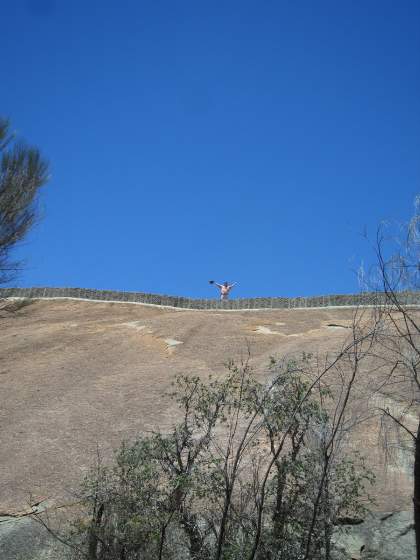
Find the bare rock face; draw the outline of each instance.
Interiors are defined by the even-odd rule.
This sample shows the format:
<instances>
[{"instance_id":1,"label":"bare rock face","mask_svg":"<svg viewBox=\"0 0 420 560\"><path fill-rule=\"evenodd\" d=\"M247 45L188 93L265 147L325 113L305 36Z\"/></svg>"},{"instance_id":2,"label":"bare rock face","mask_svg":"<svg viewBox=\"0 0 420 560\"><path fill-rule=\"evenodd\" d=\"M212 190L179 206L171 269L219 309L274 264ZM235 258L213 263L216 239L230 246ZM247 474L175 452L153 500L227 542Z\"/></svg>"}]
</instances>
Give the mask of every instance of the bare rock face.
<instances>
[{"instance_id":1,"label":"bare rock face","mask_svg":"<svg viewBox=\"0 0 420 560\"><path fill-rule=\"evenodd\" d=\"M0 558L3 560L49 560L66 559L66 548L62 545L49 534L44 527L29 517L23 518L5 518L0 518Z\"/></svg>"},{"instance_id":2,"label":"bare rock face","mask_svg":"<svg viewBox=\"0 0 420 560\"><path fill-rule=\"evenodd\" d=\"M210 375L223 375L228 359L241 360L250 349L252 365L257 376L265 377L270 356L280 358L310 353L323 356L336 352L348 336L354 310L350 308L277 309L260 311L186 310L122 303L111 303L68 300L36 300L13 313L1 316L0 345L0 418L1 432L0 481L0 516L5 518L26 507L30 496L45 496L56 505L68 502L86 472L93 463L98 445L106 460L123 439L131 439L141 432L169 428L176 418L177 408L167 395L176 374L194 374L206 379ZM396 409L405 405L396 395L371 390L375 383L367 363L354 392L352 411L366 417L364 423L356 424L347 449L361 451L378 478L373 492L379 512L410 509L412 502L412 450L402 442L397 442L393 459L386 457L380 443L380 419L367 409L378 407ZM369 518L360 526L342 527L337 543L344 558L408 559L413 557L409 514L402 513Z\"/></svg>"},{"instance_id":3,"label":"bare rock face","mask_svg":"<svg viewBox=\"0 0 420 560\"><path fill-rule=\"evenodd\" d=\"M415 560L416 556L413 515L411 510L391 513L379 514L369 514L361 524L344 525L338 528L334 535L334 560Z\"/></svg>"},{"instance_id":4,"label":"bare rock face","mask_svg":"<svg viewBox=\"0 0 420 560\"><path fill-rule=\"evenodd\" d=\"M0 333L0 424L2 428L0 468L0 514L26 508L29 496L45 496L65 502L92 464L98 445L106 458L125 439L130 439L142 432L170 427L176 418L177 408L168 396L176 374L194 374L206 379L209 374L223 376L228 359L241 360L250 348L251 362L258 377L266 375L270 355L278 358L300 355L304 352L322 355L336 352L348 336L354 310L349 308L284 309L256 311L183 310L123 303L108 303L71 300L36 300L16 312L3 317ZM392 460L385 456L380 444L380 419L368 413L369 419L356 427L348 445L366 456L377 477L375 493L379 511L405 510L411 507L412 485L412 451L399 444ZM367 400L366 396L375 384L366 363L366 373L361 372L359 385L355 392L354 408L364 415L363 407L393 406L394 395L377 392Z\"/></svg>"}]
</instances>

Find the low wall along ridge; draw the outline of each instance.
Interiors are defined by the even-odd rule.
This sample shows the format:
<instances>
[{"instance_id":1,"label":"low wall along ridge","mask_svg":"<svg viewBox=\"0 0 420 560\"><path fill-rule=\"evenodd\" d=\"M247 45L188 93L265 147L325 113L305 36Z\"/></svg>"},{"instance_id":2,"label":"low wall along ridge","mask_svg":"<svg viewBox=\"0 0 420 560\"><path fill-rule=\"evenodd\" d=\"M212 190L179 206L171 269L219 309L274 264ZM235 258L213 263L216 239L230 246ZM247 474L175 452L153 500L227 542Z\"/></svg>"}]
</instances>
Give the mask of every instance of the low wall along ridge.
<instances>
[{"instance_id":1,"label":"low wall along ridge","mask_svg":"<svg viewBox=\"0 0 420 560\"><path fill-rule=\"evenodd\" d=\"M130 302L166 306L188 309L227 309L236 310L259 309L292 308L328 307L341 306L362 306L378 304L386 299L384 294L375 292L346 295L332 295L289 298L285 297L241 298L222 301L215 299L200 299L144 293L80 288L55 288L49 287L15 288L0 288L0 298L16 297L25 298L69 298L123 302ZM400 300L402 304L420 305L420 292L406 292L400 294Z\"/></svg>"}]
</instances>

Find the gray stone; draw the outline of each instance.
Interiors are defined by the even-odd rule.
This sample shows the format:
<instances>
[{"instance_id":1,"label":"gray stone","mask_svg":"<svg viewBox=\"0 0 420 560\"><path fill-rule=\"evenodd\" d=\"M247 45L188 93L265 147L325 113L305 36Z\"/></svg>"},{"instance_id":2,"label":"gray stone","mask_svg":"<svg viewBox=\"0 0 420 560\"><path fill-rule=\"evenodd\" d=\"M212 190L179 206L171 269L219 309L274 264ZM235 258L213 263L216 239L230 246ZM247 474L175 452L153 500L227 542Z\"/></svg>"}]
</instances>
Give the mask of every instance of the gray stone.
<instances>
[{"instance_id":1,"label":"gray stone","mask_svg":"<svg viewBox=\"0 0 420 560\"><path fill-rule=\"evenodd\" d=\"M336 529L333 537L334 547L334 560L415 560L416 556L413 515L411 511L402 511L384 514L369 514L362 523L353 525L342 525Z\"/></svg>"},{"instance_id":2,"label":"gray stone","mask_svg":"<svg viewBox=\"0 0 420 560\"><path fill-rule=\"evenodd\" d=\"M0 560L63 560L68 557L68 547L62 544L48 532L44 526L29 515L20 517L6 516L0 516ZM42 504L37 510L41 512L43 508Z\"/></svg>"}]
</instances>

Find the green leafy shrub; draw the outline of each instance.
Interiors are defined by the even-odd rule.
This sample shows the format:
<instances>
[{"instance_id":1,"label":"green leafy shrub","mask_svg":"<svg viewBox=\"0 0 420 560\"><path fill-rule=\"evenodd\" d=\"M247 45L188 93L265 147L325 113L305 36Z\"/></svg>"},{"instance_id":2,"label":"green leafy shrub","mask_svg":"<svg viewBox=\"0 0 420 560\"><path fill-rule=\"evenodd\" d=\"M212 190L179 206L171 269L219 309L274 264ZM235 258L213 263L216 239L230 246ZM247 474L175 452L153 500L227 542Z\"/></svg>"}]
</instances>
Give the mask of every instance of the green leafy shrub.
<instances>
[{"instance_id":1,"label":"green leafy shrub","mask_svg":"<svg viewBox=\"0 0 420 560\"><path fill-rule=\"evenodd\" d=\"M329 558L333 525L338 517L363 515L365 507L362 502L365 484L374 480L359 456L349 458L338 453L337 413L332 420L323 404L332 398L328 389L306 377L305 368L311 356L304 356L301 362L270 363L267 382L256 381L248 364L228 364L227 376L204 383L197 377L179 376L172 397L179 406L181 419L170 432L141 436L132 444L123 443L117 452L113 466L97 465L83 485L83 498L87 515L73 523L72 542L74 557L87 557L92 560L136 560L189 558L193 560L290 559Z\"/></svg>"}]
</instances>

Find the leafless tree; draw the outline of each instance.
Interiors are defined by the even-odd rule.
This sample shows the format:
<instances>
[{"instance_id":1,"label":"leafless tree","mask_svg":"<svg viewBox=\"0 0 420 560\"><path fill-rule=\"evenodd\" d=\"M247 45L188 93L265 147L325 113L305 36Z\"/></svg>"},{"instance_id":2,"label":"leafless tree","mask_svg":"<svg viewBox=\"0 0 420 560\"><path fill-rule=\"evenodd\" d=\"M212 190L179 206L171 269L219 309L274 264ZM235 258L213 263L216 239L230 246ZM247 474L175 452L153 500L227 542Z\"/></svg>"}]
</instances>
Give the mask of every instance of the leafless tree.
<instances>
[{"instance_id":1,"label":"leafless tree","mask_svg":"<svg viewBox=\"0 0 420 560\"><path fill-rule=\"evenodd\" d=\"M382 417L382 431L386 451L390 454L393 443L390 438L390 430L395 429L400 445L412 449L414 461L414 479L413 498L417 556L420 560L420 319L417 294L420 286L420 196L415 199L415 212L409 223L401 226L385 223L379 226L374 244L376 263L367 278L367 287L376 289L377 297L375 302L376 346L375 354L377 362L381 362L386 372L377 391L385 396L383 405L379 407Z\"/></svg>"}]
</instances>

